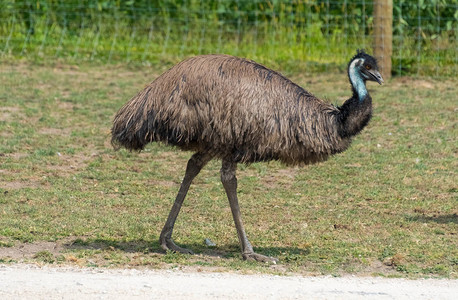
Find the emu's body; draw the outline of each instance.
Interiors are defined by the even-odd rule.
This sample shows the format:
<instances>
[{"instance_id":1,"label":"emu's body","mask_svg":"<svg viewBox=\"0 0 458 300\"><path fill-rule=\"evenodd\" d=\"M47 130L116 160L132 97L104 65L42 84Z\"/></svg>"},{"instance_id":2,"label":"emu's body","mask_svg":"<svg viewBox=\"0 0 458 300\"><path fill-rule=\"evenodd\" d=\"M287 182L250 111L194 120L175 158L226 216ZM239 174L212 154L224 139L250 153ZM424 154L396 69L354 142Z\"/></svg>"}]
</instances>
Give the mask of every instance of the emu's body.
<instances>
[{"instance_id":1,"label":"emu's body","mask_svg":"<svg viewBox=\"0 0 458 300\"><path fill-rule=\"evenodd\" d=\"M250 163L260 161L279 160L287 164L307 164L326 160L330 155L341 152L348 148L352 138L369 122L372 110L372 101L365 87L365 81L372 78L356 77L355 67L350 64L359 58L359 65L370 62L377 68L373 58L360 51L349 64L349 76L353 89L353 96L340 108L324 102L280 74L252 61L225 55L207 55L190 58L178 64L159 77L121 108L115 118L112 130L112 141L115 146L120 145L133 150L141 150L148 142L159 141L196 152L189 161L183 181L171 212L161 234L160 241L163 248L183 252L191 252L175 245L171 238L174 223L192 180L209 160L216 158L222 159L221 179L229 200L242 249L244 259L269 260L267 257L254 253L243 228L236 192L237 184L235 173L237 163Z\"/></svg>"}]
</instances>

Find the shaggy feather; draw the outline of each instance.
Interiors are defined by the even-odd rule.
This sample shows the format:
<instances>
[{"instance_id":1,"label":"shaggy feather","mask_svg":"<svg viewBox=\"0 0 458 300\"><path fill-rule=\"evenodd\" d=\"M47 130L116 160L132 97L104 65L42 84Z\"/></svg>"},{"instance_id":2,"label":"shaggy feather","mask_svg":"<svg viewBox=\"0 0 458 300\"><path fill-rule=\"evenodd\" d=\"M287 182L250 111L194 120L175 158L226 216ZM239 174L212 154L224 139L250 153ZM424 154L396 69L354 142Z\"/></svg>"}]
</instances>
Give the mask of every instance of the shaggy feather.
<instances>
[{"instance_id":1,"label":"shaggy feather","mask_svg":"<svg viewBox=\"0 0 458 300\"><path fill-rule=\"evenodd\" d=\"M174 145L184 150L209 153L215 157L243 163L250 163L258 161L279 160L287 164L307 164L325 160L328 156L345 150L351 142L351 137L359 132L369 121L371 114L371 99L368 93L360 104L353 88L353 96L340 108L324 102L280 74L253 61L225 55L204 55L187 59L176 65L156 79L117 112L112 129L112 142L115 147L121 146L133 150L142 150L146 144L154 141Z\"/></svg>"}]
</instances>

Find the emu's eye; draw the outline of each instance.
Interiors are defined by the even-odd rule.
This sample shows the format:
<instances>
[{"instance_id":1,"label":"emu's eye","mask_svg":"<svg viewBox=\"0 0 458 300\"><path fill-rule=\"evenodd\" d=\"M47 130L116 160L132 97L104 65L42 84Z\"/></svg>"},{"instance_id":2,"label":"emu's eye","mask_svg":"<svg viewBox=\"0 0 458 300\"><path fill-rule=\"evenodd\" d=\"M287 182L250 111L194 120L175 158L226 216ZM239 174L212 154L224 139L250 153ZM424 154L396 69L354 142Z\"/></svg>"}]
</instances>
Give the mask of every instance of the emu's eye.
<instances>
[{"instance_id":1,"label":"emu's eye","mask_svg":"<svg viewBox=\"0 0 458 300\"><path fill-rule=\"evenodd\" d=\"M365 67L368 71L369 69L370 71L371 67L370 65L366 65Z\"/></svg>"}]
</instances>

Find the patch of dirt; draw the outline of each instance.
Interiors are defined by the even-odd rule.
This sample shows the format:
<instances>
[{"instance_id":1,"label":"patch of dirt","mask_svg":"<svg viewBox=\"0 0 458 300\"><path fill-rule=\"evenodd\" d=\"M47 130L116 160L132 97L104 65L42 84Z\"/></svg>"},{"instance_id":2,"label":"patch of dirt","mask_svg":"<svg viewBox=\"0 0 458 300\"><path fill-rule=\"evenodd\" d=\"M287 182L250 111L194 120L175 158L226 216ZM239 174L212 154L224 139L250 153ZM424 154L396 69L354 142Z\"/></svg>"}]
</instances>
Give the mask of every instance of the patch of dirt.
<instances>
[{"instance_id":1,"label":"patch of dirt","mask_svg":"<svg viewBox=\"0 0 458 300\"><path fill-rule=\"evenodd\" d=\"M28 243L18 241L12 242L4 238L0 237L0 258L18 261L26 261L34 258L39 253L45 251L50 253L55 257L63 254L66 250L71 249L77 250L78 249L98 249L105 250L110 246L95 243L88 245L84 245L75 244L75 241L84 240L84 237L70 236L57 241L39 241ZM72 263L77 261L70 254L68 262ZM2 248L1 244L8 246Z\"/></svg>"},{"instance_id":2,"label":"patch of dirt","mask_svg":"<svg viewBox=\"0 0 458 300\"><path fill-rule=\"evenodd\" d=\"M65 129L55 128L48 127L44 128L41 128L38 132L39 134L46 135L54 135L67 136L69 135L71 130L69 128Z\"/></svg>"},{"instance_id":3,"label":"patch of dirt","mask_svg":"<svg viewBox=\"0 0 458 300\"><path fill-rule=\"evenodd\" d=\"M69 111L73 111L75 105L73 103L64 101L60 101L57 103L57 107L60 109ZM67 98L66 95L63 95L64 98ZM69 91L68 94L70 94Z\"/></svg>"},{"instance_id":4,"label":"patch of dirt","mask_svg":"<svg viewBox=\"0 0 458 300\"><path fill-rule=\"evenodd\" d=\"M43 187L43 186L40 182L31 180L26 180L28 181L0 181L0 185L3 189L8 190L15 190L25 188L36 188Z\"/></svg>"},{"instance_id":5,"label":"patch of dirt","mask_svg":"<svg viewBox=\"0 0 458 300\"><path fill-rule=\"evenodd\" d=\"M48 83L40 82L35 85L35 88L42 91L47 90L51 90L55 88L52 84Z\"/></svg>"},{"instance_id":6,"label":"patch of dirt","mask_svg":"<svg viewBox=\"0 0 458 300\"><path fill-rule=\"evenodd\" d=\"M293 183L299 169L295 168L289 168L287 169L281 169L276 171L272 174L267 174L261 177L261 182L265 187L270 188L276 188L278 187L287 188L291 187L292 183Z\"/></svg>"},{"instance_id":7,"label":"patch of dirt","mask_svg":"<svg viewBox=\"0 0 458 300\"><path fill-rule=\"evenodd\" d=\"M7 121L11 120L11 116L14 114L19 114L21 110L20 109L19 107L0 107L0 121L6 122Z\"/></svg>"},{"instance_id":8,"label":"patch of dirt","mask_svg":"<svg viewBox=\"0 0 458 300\"><path fill-rule=\"evenodd\" d=\"M19 159L29 156L29 154L28 153L18 152L13 152L15 153L10 153L6 154L7 156L12 158L15 159Z\"/></svg>"},{"instance_id":9,"label":"patch of dirt","mask_svg":"<svg viewBox=\"0 0 458 300\"><path fill-rule=\"evenodd\" d=\"M81 75L85 73L80 71L78 66L74 65L70 65L59 63L58 63L54 66L53 71L54 73L59 74L67 75L71 75L75 76L76 75Z\"/></svg>"},{"instance_id":10,"label":"patch of dirt","mask_svg":"<svg viewBox=\"0 0 458 300\"><path fill-rule=\"evenodd\" d=\"M42 175L49 175L68 178L79 171L83 169L87 166L90 159L97 154L88 155L82 154L77 154L71 155L58 153L59 160L58 164L49 165L47 169L42 171ZM0 187L6 190L15 190L25 188L46 188L50 186L45 182L41 181L41 177L35 176L25 178L6 181L0 177ZM5 156L10 157L16 160L29 156L27 153L21 153L16 153L2 154ZM20 174L21 170L5 169L0 169L0 175L3 174L7 175Z\"/></svg>"},{"instance_id":11,"label":"patch of dirt","mask_svg":"<svg viewBox=\"0 0 458 300\"><path fill-rule=\"evenodd\" d=\"M0 107L0 112L19 112L20 110L20 108L18 107Z\"/></svg>"},{"instance_id":12,"label":"patch of dirt","mask_svg":"<svg viewBox=\"0 0 458 300\"><path fill-rule=\"evenodd\" d=\"M375 274L382 274L385 276L394 275L399 275L399 274L395 269L394 267L390 266L388 266L382 262L378 260L374 260L364 269L358 273L358 276L372 276Z\"/></svg>"},{"instance_id":13,"label":"patch of dirt","mask_svg":"<svg viewBox=\"0 0 458 300\"><path fill-rule=\"evenodd\" d=\"M431 89L435 88L438 82L434 80L434 82L423 79L416 79L409 77L399 77L394 80L394 83L398 85L408 86L410 87L413 85L418 88L422 88Z\"/></svg>"},{"instance_id":14,"label":"patch of dirt","mask_svg":"<svg viewBox=\"0 0 458 300\"><path fill-rule=\"evenodd\" d=\"M21 260L33 258L36 254L43 251L47 251L54 255L59 255L64 248L64 243L41 241L40 242L28 243L22 243L17 242L11 247L0 247L0 258L7 258L15 260Z\"/></svg>"},{"instance_id":15,"label":"patch of dirt","mask_svg":"<svg viewBox=\"0 0 458 300\"><path fill-rule=\"evenodd\" d=\"M9 138L13 136L14 135L10 132L2 131L0 133L0 137L5 138ZM0 122L1 120L1 115L0 117Z\"/></svg>"},{"instance_id":16,"label":"patch of dirt","mask_svg":"<svg viewBox=\"0 0 458 300\"><path fill-rule=\"evenodd\" d=\"M442 89L446 87L452 86L457 83L453 80L447 80L449 79L443 81L427 79L423 79L404 76L400 77L396 77L388 83L386 83L396 88L404 88L408 87L409 89L413 87L415 88L428 89Z\"/></svg>"},{"instance_id":17,"label":"patch of dirt","mask_svg":"<svg viewBox=\"0 0 458 300\"><path fill-rule=\"evenodd\" d=\"M69 155L67 154L59 154L59 160L61 161L61 165L53 165L50 169L50 171L57 172L58 176L62 176L67 177L73 174L79 170L83 169L86 167L91 156L80 154Z\"/></svg>"}]
</instances>

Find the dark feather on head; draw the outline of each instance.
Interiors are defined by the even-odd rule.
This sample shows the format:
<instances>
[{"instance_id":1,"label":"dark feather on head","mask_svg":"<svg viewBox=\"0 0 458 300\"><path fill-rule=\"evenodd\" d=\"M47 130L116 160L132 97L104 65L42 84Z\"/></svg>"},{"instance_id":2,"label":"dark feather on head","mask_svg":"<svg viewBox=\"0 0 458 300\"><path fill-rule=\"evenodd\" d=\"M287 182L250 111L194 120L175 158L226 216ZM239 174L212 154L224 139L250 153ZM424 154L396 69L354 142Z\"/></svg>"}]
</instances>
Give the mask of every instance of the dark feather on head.
<instances>
[{"instance_id":1,"label":"dark feather on head","mask_svg":"<svg viewBox=\"0 0 458 300\"><path fill-rule=\"evenodd\" d=\"M372 56L368 54L363 50L365 49L357 49L356 54L357 55L353 56L349 63L349 66L353 60L358 59L363 59L364 61L364 66L366 67L368 66L373 69L377 70L379 69L378 67L377 60Z\"/></svg>"}]
</instances>

